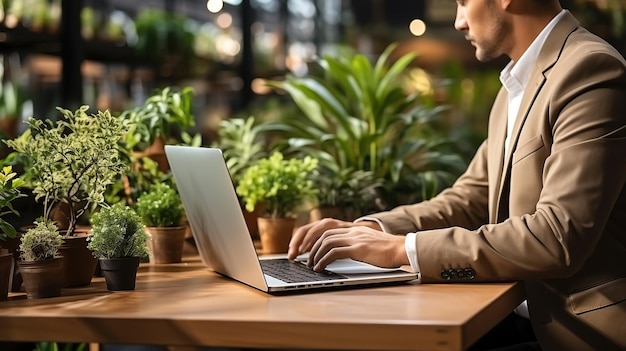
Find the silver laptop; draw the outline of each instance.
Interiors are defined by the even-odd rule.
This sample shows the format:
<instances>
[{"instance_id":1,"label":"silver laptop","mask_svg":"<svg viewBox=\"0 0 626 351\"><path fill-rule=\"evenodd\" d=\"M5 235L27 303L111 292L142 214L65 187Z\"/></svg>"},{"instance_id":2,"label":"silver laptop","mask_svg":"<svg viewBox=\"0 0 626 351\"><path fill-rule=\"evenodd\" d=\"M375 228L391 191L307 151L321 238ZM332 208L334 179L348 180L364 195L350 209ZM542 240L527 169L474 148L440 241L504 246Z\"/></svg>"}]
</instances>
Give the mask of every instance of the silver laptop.
<instances>
[{"instance_id":1,"label":"silver laptop","mask_svg":"<svg viewBox=\"0 0 626 351\"><path fill-rule=\"evenodd\" d=\"M386 269L351 260L339 260L328 266L326 272L314 272L301 262L288 260L286 256L266 258L258 256L251 236L249 232L229 173L220 149L212 148L167 145L165 149L167 157L183 203L200 256L204 264L217 272L265 292L275 292L380 283L386 283L412 280L417 278L417 274L398 269Z\"/></svg>"}]
</instances>

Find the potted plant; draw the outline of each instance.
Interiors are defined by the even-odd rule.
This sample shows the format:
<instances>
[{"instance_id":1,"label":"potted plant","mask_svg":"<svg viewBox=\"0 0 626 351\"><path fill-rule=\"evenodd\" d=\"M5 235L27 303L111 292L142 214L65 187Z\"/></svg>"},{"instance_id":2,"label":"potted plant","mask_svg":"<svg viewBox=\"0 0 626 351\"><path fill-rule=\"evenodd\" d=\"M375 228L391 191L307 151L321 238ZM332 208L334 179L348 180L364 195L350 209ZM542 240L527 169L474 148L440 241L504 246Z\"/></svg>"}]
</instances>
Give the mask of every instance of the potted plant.
<instances>
[{"instance_id":1,"label":"potted plant","mask_svg":"<svg viewBox=\"0 0 626 351\"><path fill-rule=\"evenodd\" d=\"M28 299L34 299L61 296L62 281L58 278L61 274L63 266L62 258L58 255L60 247L62 243L62 238L55 224L40 218L39 220L35 222L35 227L29 229L22 235L19 247L20 257L18 264Z\"/></svg>"},{"instance_id":2,"label":"potted plant","mask_svg":"<svg viewBox=\"0 0 626 351\"><path fill-rule=\"evenodd\" d=\"M345 54L335 57L328 55L319 58L314 72L306 76L288 75L284 81L271 81L270 85L287 92L303 113L297 118L291 118L277 123L276 129L282 132L283 139L289 150L319 159L321 165L328 169L334 169L333 162L338 164L337 170L369 171L377 178L383 179L379 200L370 202L373 207L364 209L368 212L393 207L400 203L399 195L412 194L425 199L433 196L450 183L465 169L465 163L461 157L451 150L445 129L436 123L441 117L444 107L436 106L420 91L406 89L409 66L415 57L413 53L402 55L393 64L389 64L391 54L397 45L391 44L373 64L364 54Z\"/></svg>"},{"instance_id":3,"label":"potted plant","mask_svg":"<svg viewBox=\"0 0 626 351\"><path fill-rule=\"evenodd\" d=\"M275 151L271 156L261 159L255 164L246 169L240 180L236 189L237 193L243 200L248 211L253 212L255 207L261 205L265 212L258 218L259 232L264 253L282 253L287 252L289 242L294 228L296 211L308 200L313 199L317 191L311 178L317 167L319 161L311 157L284 159L283 154Z\"/></svg>"},{"instance_id":4,"label":"potted plant","mask_svg":"<svg viewBox=\"0 0 626 351\"><path fill-rule=\"evenodd\" d=\"M16 176L17 174L13 172L11 166L5 166L0 173L0 301L7 299L10 285L11 286L14 269L14 255L8 248L3 248L3 242L9 239L15 239L17 236L17 232L13 225L4 219L5 215L13 214L19 216L19 213L13 207L12 202L18 198L27 196L21 193L19 187L23 184L23 180Z\"/></svg>"},{"instance_id":5,"label":"potted plant","mask_svg":"<svg viewBox=\"0 0 626 351\"><path fill-rule=\"evenodd\" d=\"M149 237L145 231L140 218L134 210L128 206L119 204L108 207L103 207L91 217L90 222L92 227L88 247L98 259L106 281L107 289L112 291L123 290L134 290L135 286L137 270L141 259L148 255L147 241Z\"/></svg>"},{"instance_id":6,"label":"potted plant","mask_svg":"<svg viewBox=\"0 0 626 351\"><path fill-rule=\"evenodd\" d=\"M125 143L129 150L134 152L134 158L149 157L158 162L160 171L167 172L169 168L164 150L164 144L177 144L184 141L189 144L199 144L201 140L199 134L192 138L186 131L195 125L195 121L191 109L193 90L190 86L179 89L172 87L166 87L157 91L151 96L147 98L143 106L122 112L119 118L128 123L129 128L124 138Z\"/></svg>"},{"instance_id":7,"label":"potted plant","mask_svg":"<svg viewBox=\"0 0 626 351\"><path fill-rule=\"evenodd\" d=\"M139 197L136 204L136 210L147 230L151 234L150 249L152 254L151 258L154 263L177 263L181 262L185 236L188 226L183 224L184 210L181 199L175 187L171 186L166 183L159 183L153 185L150 190Z\"/></svg>"},{"instance_id":8,"label":"potted plant","mask_svg":"<svg viewBox=\"0 0 626 351\"><path fill-rule=\"evenodd\" d=\"M64 260L63 287L81 286L89 284L94 273L97 262L86 248L87 230L77 235L77 220L89 209L93 210L104 203L104 195L108 186L114 182L126 168L119 155L119 143L126 130L125 124L119 119L111 115L109 111L99 111L95 114L87 114L89 106L82 106L75 111L58 108L62 115L55 121L32 118L28 120L29 129L16 139L7 141L7 144L19 153L25 155L28 163L27 171L28 181L36 200L43 202L43 219L47 221L54 220L63 230L64 243L61 249ZM61 219L67 221L63 225Z\"/></svg>"}]
</instances>

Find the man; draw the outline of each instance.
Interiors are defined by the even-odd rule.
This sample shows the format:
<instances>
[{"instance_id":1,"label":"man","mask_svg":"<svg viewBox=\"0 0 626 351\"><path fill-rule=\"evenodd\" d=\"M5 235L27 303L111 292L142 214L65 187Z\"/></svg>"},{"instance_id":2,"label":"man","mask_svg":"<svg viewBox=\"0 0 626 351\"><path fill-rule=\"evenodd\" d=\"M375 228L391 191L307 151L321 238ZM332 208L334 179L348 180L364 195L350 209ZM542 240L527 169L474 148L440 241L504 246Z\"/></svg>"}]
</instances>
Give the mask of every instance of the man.
<instances>
[{"instance_id":1,"label":"man","mask_svg":"<svg viewBox=\"0 0 626 351\"><path fill-rule=\"evenodd\" d=\"M289 258L310 250L309 265L318 271L336 259L348 257L381 266L392 267L409 264L420 273L421 283L524 281L533 329L543 350L626 350L626 168L626 64L622 56L606 43L586 30L555 0L458 0L455 26L475 46L477 60L486 61L506 54L512 60L500 74L503 86L494 103L490 116L487 140L481 145L467 170L453 186L431 200L375 214L352 223L327 218L307 225L295 232L290 244Z\"/></svg>"}]
</instances>

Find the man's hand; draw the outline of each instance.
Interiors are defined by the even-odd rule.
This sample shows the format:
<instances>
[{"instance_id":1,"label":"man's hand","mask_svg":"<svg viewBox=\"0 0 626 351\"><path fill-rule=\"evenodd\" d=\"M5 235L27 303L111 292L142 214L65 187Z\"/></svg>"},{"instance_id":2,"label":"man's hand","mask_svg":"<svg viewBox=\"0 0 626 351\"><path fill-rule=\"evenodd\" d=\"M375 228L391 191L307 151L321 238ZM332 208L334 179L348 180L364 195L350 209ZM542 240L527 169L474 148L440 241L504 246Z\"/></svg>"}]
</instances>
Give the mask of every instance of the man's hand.
<instances>
[{"instance_id":1,"label":"man's hand","mask_svg":"<svg viewBox=\"0 0 626 351\"><path fill-rule=\"evenodd\" d=\"M353 226L351 227L326 230L315 243L311 249L307 264L315 270L320 271L324 269L327 265L338 259L349 258L381 267L392 268L398 267L409 263L404 244L405 237L386 233L364 226Z\"/></svg>"},{"instance_id":2,"label":"man's hand","mask_svg":"<svg viewBox=\"0 0 626 351\"><path fill-rule=\"evenodd\" d=\"M296 258L300 254L305 253L310 251L316 241L329 229L344 228L348 228L356 226L362 226L366 225L375 228L379 228L378 224L374 222L363 222L355 223L329 218L324 218L324 219L307 224L299 228L294 232L289 245L288 258L292 260Z\"/></svg>"}]
</instances>

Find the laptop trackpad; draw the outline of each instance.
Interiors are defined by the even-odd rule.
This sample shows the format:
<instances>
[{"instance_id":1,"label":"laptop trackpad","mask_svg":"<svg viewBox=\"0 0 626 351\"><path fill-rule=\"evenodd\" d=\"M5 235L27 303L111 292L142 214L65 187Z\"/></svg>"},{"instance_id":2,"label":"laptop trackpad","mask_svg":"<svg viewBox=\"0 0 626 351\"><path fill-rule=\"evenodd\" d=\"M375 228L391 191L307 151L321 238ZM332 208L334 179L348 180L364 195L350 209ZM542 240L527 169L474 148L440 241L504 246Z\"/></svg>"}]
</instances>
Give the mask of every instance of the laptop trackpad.
<instances>
[{"instance_id":1,"label":"laptop trackpad","mask_svg":"<svg viewBox=\"0 0 626 351\"><path fill-rule=\"evenodd\" d=\"M326 268L326 270L339 274L353 274L376 273L382 273L396 271L399 269L397 268L384 268L351 259L340 259L329 264ZM308 259L308 253L304 253L296 257L295 261L306 262Z\"/></svg>"}]
</instances>

